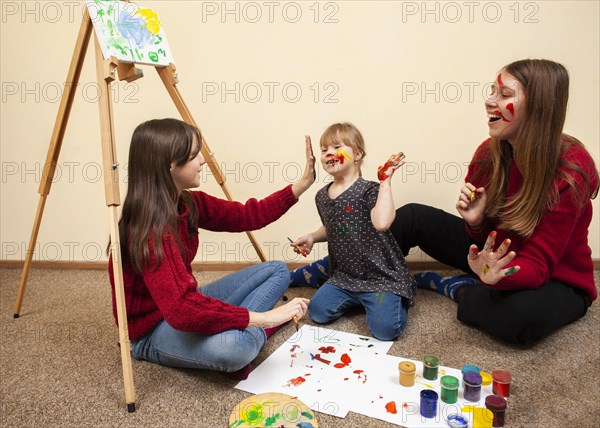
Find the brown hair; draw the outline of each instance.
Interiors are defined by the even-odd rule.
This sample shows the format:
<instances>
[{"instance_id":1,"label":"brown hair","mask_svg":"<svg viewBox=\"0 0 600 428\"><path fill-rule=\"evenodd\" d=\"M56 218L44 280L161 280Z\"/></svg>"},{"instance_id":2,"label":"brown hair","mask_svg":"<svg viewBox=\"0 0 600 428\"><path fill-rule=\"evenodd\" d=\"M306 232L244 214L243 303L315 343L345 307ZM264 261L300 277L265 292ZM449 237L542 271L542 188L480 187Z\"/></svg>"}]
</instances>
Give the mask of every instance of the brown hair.
<instances>
[{"instance_id":1,"label":"brown hair","mask_svg":"<svg viewBox=\"0 0 600 428\"><path fill-rule=\"evenodd\" d=\"M187 206L190 211L188 218L188 228L192 234L197 234L197 212L189 194L186 190L179 194L170 172L172 162L181 167L190 159L196 156L201 147L202 141L199 129L182 121L174 119L154 119L141 124L134 130L129 151L128 176L128 188L119 223L119 230L121 242L121 251L125 260L129 261L135 272L139 273L150 264L148 241L152 239L154 247L154 262L157 267L163 260L162 237L164 232L172 233L185 255L185 250L180 241L177 224L178 216L178 205L180 201Z\"/></svg>"},{"instance_id":2,"label":"brown hair","mask_svg":"<svg viewBox=\"0 0 600 428\"><path fill-rule=\"evenodd\" d=\"M359 175L362 176L361 167L366 154L364 138L356 126L348 122L336 123L330 126L325 130L320 139L320 146L325 147L340 142L352 148L356 153L361 152L361 158L355 161L358 167Z\"/></svg>"},{"instance_id":3,"label":"brown hair","mask_svg":"<svg viewBox=\"0 0 600 428\"><path fill-rule=\"evenodd\" d=\"M561 154L572 145L584 146L577 140L562 133L565 120L569 93L569 75L564 66L553 61L545 60L528 59L514 62L508 65L503 69L522 84L525 94L518 94L525 103L525 119L522 121L515 140L512 145L506 140L491 139L489 156L480 162L480 172L490 177L486 190L488 197L486 216L500 220L500 226L524 237L531 236L546 210L558 201L557 176L566 180L573 189L578 204L582 207L588 197L595 197L598 189L590 189L590 179L582 170L572 163L561 159ZM522 185L509 200L505 198L510 167L513 158L522 175ZM562 166L581 175L587 184L585 191L576 187L572 174L560 172ZM563 145L563 137L567 143Z\"/></svg>"}]
</instances>

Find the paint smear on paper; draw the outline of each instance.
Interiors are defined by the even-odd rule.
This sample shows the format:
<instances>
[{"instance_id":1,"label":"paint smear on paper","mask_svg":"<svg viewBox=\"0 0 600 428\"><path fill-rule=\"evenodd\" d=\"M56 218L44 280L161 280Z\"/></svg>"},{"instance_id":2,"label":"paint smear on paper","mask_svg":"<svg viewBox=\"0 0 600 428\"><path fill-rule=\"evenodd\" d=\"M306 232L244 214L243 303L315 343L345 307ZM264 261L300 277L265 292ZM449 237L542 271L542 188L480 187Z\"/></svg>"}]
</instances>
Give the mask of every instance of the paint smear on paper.
<instances>
[{"instance_id":1,"label":"paint smear on paper","mask_svg":"<svg viewBox=\"0 0 600 428\"><path fill-rule=\"evenodd\" d=\"M367 375L365 374L363 370L356 370L352 373L354 373L358 375L358 380L362 380L362 383L366 383L367 379Z\"/></svg>"},{"instance_id":2,"label":"paint smear on paper","mask_svg":"<svg viewBox=\"0 0 600 428\"><path fill-rule=\"evenodd\" d=\"M335 353L336 351L336 349L332 346L328 346L326 347L324 346L319 348L320 351L325 354L330 353Z\"/></svg>"},{"instance_id":3,"label":"paint smear on paper","mask_svg":"<svg viewBox=\"0 0 600 428\"><path fill-rule=\"evenodd\" d=\"M337 363L333 366L337 368L342 368L347 366L351 363L351 359L348 354L347 355L346 353L341 356L341 363Z\"/></svg>"},{"instance_id":4,"label":"paint smear on paper","mask_svg":"<svg viewBox=\"0 0 600 428\"><path fill-rule=\"evenodd\" d=\"M290 379L286 385L283 386L288 387L294 386L295 387L296 387L300 385L306 381L306 380L304 377L300 376L297 377L292 379ZM311 374L305 374L305 376L309 376Z\"/></svg>"},{"instance_id":5,"label":"paint smear on paper","mask_svg":"<svg viewBox=\"0 0 600 428\"><path fill-rule=\"evenodd\" d=\"M385 406L387 412L393 414L397 414L396 402L392 401L388 403Z\"/></svg>"}]
</instances>

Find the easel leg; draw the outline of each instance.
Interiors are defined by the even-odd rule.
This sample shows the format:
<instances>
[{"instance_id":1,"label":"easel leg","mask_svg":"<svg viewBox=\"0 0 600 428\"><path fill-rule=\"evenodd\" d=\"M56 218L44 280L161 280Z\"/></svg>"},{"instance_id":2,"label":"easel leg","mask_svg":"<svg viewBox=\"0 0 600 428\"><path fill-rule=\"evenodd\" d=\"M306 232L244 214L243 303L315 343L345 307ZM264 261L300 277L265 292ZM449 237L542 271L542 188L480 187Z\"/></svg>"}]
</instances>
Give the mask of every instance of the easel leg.
<instances>
[{"instance_id":1,"label":"easel leg","mask_svg":"<svg viewBox=\"0 0 600 428\"><path fill-rule=\"evenodd\" d=\"M97 38L95 36L95 49L97 80L100 91L99 109L100 113L100 127L102 144L103 170L105 189L106 204L109 210L109 219L111 251L113 269L119 338L126 402L129 413L135 411L135 397L126 309L119 234L117 209L120 204L119 181L118 166L113 121L111 92L110 87L115 78L118 62L113 57L105 62Z\"/></svg>"},{"instance_id":2,"label":"easel leg","mask_svg":"<svg viewBox=\"0 0 600 428\"><path fill-rule=\"evenodd\" d=\"M21 308L32 259L35 251L35 247L43 213L47 196L48 195L40 195L38 206L35 217L29 245L26 254L25 261L21 275L20 282L13 314L14 318L19 318Z\"/></svg>"},{"instance_id":3,"label":"easel leg","mask_svg":"<svg viewBox=\"0 0 600 428\"><path fill-rule=\"evenodd\" d=\"M39 189L40 198L37 209L31 236L21 277L13 315L15 319L19 317L32 259L35 251L35 247L47 196L49 194L56 167L75 94L93 27L89 17L86 12L81 24L69 69L66 81L65 90L62 96L54 127Z\"/></svg>"}]
</instances>

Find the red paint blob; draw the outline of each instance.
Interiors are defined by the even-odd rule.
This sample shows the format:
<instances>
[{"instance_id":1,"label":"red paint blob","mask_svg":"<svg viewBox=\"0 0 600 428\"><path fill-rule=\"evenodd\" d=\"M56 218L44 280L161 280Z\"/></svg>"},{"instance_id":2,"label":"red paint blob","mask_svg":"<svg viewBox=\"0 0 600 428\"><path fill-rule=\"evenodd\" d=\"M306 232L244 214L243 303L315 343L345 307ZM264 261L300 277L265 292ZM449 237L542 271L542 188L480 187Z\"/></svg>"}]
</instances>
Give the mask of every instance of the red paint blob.
<instances>
[{"instance_id":1,"label":"red paint blob","mask_svg":"<svg viewBox=\"0 0 600 428\"><path fill-rule=\"evenodd\" d=\"M348 354L343 354L341 357L341 363L336 363L334 366L334 367L339 368L343 368L347 366L351 363L351 360Z\"/></svg>"},{"instance_id":2,"label":"red paint blob","mask_svg":"<svg viewBox=\"0 0 600 428\"><path fill-rule=\"evenodd\" d=\"M393 400L385 405L386 410L388 413L397 414L396 404Z\"/></svg>"},{"instance_id":3,"label":"red paint blob","mask_svg":"<svg viewBox=\"0 0 600 428\"><path fill-rule=\"evenodd\" d=\"M345 211L348 212L352 212L353 210L352 206L348 205L345 207Z\"/></svg>"},{"instance_id":4,"label":"red paint blob","mask_svg":"<svg viewBox=\"0 0 600 428\"><path fill-rule=\"evenodd\" d=\"M512 103L510 103L506 105L506 109L510 111L513 116L514 116L514 104Z\"/></svg>"},{"instance_id":5,"label":"red paint blob","mask_svg":"<svg viewBox=\"0 0 600 428\"><path fill-rule=\"evenodd\" d=\"M305 382L307 380L301 376L294 378L289 380L287 385L285 386L298 386Z\"/></svg>"},{"instance_id":6,"label":"red paint blob","mask_svg":"<svg viewBox=\"0 0 600 428\"><path fill-rule=\"evenodd\" d=\"M324 346L319 348L320 351L325 354L331 353L335 353L336 351L336 349L332 346L328 346L326 347Z\"/></svg>"},{"instance_id":7,"label":"red paint blob","mask_svg":"<svg viewBox=\"0 0 600 428\"><path fill-rule=\"evenodd\" d=\"M500 73L497 77L497 83L502 86L504 86L504 84L501 78L501 77Z\"/></svg>"},{"instance_id":8,"label":"red paint blob","mask_svg":"<svg viewBox=\"0 0 600 428\"><path fill-rule=\"evenodd\" d=\"M341 154L337 156L340 162L340 164L342 164L343 166L345 159L345 157Z\"/></svg>"}]
</instances>

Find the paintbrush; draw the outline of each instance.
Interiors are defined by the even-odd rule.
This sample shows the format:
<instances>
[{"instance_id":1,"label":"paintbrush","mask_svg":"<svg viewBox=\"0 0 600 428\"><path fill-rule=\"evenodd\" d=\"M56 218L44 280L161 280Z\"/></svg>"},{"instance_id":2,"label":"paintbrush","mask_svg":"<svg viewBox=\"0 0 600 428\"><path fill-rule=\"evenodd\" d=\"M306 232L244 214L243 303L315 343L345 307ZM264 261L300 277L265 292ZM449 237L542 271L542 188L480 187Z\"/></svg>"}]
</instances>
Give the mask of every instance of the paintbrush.
<instances>
[{"instance_id":1,"label":"paintbrush","mask_svg":"<svg viewBox=\"0 0 600 428\"><path fill-rule=\"evenodd\" d=\"M298 316L293 316L292 320L293 320L295 327L297 333L299 329L299 321Z\"/></svg>"}]
</instances>

